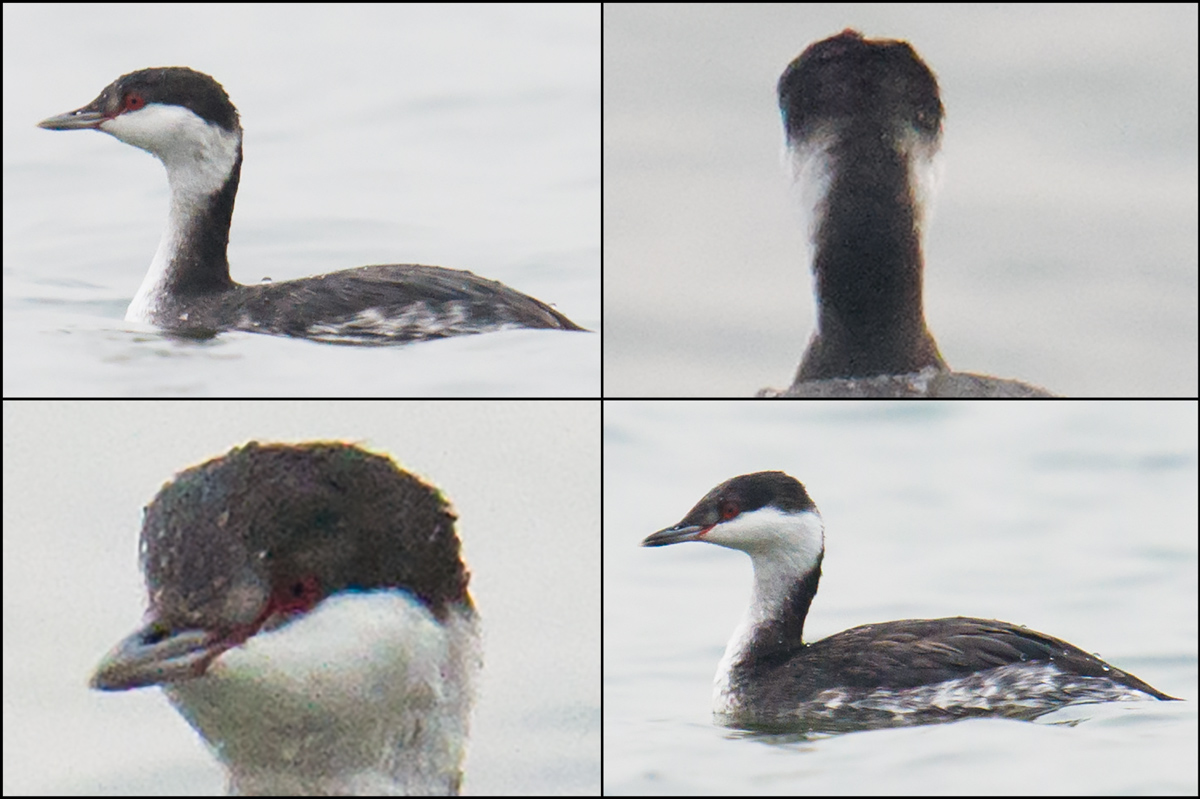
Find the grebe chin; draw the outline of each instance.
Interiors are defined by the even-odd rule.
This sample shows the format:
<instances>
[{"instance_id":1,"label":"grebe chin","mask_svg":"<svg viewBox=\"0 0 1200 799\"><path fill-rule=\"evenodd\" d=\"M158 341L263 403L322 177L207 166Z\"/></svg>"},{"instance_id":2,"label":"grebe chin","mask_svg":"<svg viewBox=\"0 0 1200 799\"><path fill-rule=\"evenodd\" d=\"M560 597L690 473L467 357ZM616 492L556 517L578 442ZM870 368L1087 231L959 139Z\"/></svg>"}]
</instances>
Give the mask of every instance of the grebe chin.
<instances>
[{"instance_id":1,"label":"grebe chin","mask_svg":"<svg viewBox=\"0 0 1200 799\"><path fill-rule=\"evenodd\" d=\"M145 509L139 548L150 606L140 628L120 642L100 663L90 684L108 692L158 685L227 768L230 792L242 795L450 795L459 793L474 679L480 660L477 622L451 506L438 489L396 466L390 459L344 443L250 444L175 475Z\"/></svg>"},{"instance_id":2,"label":"grebe chin","mask_svg":"<svg viewBox=\"0 0 1200 799\"><path fill-rule=\"evenodd\" d=\"M840 731L944 722L974 716L999 716L1030 720L1069 704L1135 699L1174 700L1140 680L1059 639L1006 622L962 617L927 620L904 620L859 626L806 645L802 639L805 620L818 586L824 550L824 531L820 514L801 483L781 471L767 471L738 476L719 485L702 498L678 524L650 535L641 544L653 547L688 541L706 542L746 552L753 562L754 584L751 605L729 643L715 678L714 711L719 722L736 727Z\"/></svg>"},{"instance_id":3,"label":"grebe chin","mask_svg":"<svg viewBox=\"0 0 1200 799\"><path fill-rule=\"evenodd\" d=\"M513 328L583 330L564 315L540 301L471 272L411 264L365 266L307 278L242 286L230 278L226 249L243 156L239 115L222 86L212 77L186 67L141 69L118 78L85 107L39 122L39 127L54 130L96 129L157 156L167 170L171 196L167 226L149 270L124 319L197 335L210 335L223 330L239 330L307 338L338 343L391 344Z\"/></svg>"},{"instance_id":4,"label":"grebe chin","mask_svg":"<svg viewBox=\"0 0 1200 799\"><path fill-rule=\"evenodd\" d=\"M1051 396L1045 391L1019 382L950 372L925 322L922 294L922 237L926 206L937 183L936 155L941 143L943 109L935 76L907 42L866 38L850 29L810 46L786 68L778 83L778 98L795 177L804 186L811 223L817 326L796 374L790 396ZM905 382L890 376L914 375ZM780 395L767 389L760 396Z\"/></svg>"}]
</instances>

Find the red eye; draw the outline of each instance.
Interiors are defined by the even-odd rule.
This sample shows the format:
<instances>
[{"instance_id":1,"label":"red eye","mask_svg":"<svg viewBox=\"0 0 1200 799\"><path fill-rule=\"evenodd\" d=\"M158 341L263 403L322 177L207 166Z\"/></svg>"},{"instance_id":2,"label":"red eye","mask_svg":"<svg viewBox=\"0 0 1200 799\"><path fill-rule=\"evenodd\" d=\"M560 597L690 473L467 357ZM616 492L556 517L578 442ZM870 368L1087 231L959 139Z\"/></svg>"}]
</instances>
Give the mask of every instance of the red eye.
<instances>
[{"instance_id":1,"label":"red eye","mask_svg":"<svg viewBox=\"0 0 1200 799\"><path fill-rule=\"evenodd\" d=\"M734 518L740 513L740 509L736 502L729 500L725 500L720 507L720 516L723 521L727 521Z\"/></svg>"},{"instance_id":2,"label":"red eye","mask_svg":"<svg viewBox=\"0 0 1200 799\"><path fill-rule=\"evenodd\" d=\"M124 96L123 111L132 111L140 109L145 105L145 99L139 92L130 92Z\"/></svg>"}]
</instances>

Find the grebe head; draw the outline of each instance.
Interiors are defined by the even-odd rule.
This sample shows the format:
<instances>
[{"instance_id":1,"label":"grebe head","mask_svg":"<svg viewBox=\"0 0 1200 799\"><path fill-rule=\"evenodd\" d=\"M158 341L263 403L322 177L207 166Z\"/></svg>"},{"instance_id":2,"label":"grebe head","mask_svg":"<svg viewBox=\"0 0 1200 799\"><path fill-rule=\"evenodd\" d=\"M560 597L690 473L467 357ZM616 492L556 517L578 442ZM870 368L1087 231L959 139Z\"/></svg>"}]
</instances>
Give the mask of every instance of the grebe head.
<instances>
[{"instance_id":1,"label":"grebe head","mask_svg":"<svg viewBox=\"0 0 1200 799\"><path fill-rule=\"evenodd\" d=\"M256 795L347 795L454 794L459 790L474 676L479 664L477 621L452 509L439 490L384 457L343 443L251 444L177 474L145 509L140 548L149 606L141 627L112 648L92 677L92 687L110 692L159 685L227 768L232 792Z\"/></svg>"}]
</instances>

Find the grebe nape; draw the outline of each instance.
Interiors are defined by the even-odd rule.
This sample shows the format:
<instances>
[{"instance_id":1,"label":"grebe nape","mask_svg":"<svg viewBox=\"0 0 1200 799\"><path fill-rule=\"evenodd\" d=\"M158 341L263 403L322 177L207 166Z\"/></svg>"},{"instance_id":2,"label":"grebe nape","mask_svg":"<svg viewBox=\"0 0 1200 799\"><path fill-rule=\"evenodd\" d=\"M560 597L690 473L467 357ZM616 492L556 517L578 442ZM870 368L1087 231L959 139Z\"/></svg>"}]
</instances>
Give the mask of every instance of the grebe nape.
<instances>
[{"instance_id":1,"label":"grebe nape","mask_svg":"<svg viewBox=\"0 0 1200 799\"><path fill-rule=\"evenodd\" d=\"M777 84L778 103L796 180L805 184L811 218L812 267L817 314L816 327L802 358L789 393L794 396L1052 396L1045 390L1016 381L950 371L926 323L923 302L924 226L940 172L936 158L941 145L944 110L935 74L906 41L867 38L849 29L810 45L786 67ZM903 382L887 380L900 375L921 375Z\"/></svg>"},{"instance_id":2,"label":"grebe nape","mask_svg":"<svg viewBox=\"0 0 1200 799\"><path fill-rule=\"evenodd\" d=\"M641 545L653 547L697 540L747 552L753 562L754 584L751 605L729 644L718 668L714 691L714 712L719 722L732 726L841 731L944 722L974 716L998 716L1030 720L1067 705L1131 699L1175 700L1135 677L1062 640L1006 622L964 617L884 622L856 627L809 644L802 639L805 620L818 586L824 552L824 526L816 506L801 483L783 472L769 471L737 476L711 490L675 525L648 536Z\"/></svg>"},{"instance_id":3,"label":"grebe nape","mask_svg":"<svg viewBox=\"0 0 1200 799\"><path fill-rule=\"evenodd\" d=\"M479 653L478 624L451 505L437 488L398 467L390 458L344 443L250 444L175 475L144 510L139 552L150 606L140 628L117 644L94 671L91 687L111 692L158 685L226 767L231 793L246 795L445 795L458 794Z\"/></svg>"},{"instance_id":4,"label":"grebe nape","mask_svg":"<svg viewBox=\"0 0 1200 799\"><path fill-rule=\"evenodd\" d=\"M141 69L118 78L85 107L41 121L39 127L54 130L96 129L157 156L167 170L171 196L168 224L146 277L126 312L125 320L150 323L164 329L202 335L227 330L241 330L340 343L393 344L515 328L583 330L553 307L495 281L481 278L468 271L413 264L374 265L292 280L244 286L231 280L226 251L243 156L240 117L222 86L212 77L186 67Z\"/></svg>"}]
</instances>

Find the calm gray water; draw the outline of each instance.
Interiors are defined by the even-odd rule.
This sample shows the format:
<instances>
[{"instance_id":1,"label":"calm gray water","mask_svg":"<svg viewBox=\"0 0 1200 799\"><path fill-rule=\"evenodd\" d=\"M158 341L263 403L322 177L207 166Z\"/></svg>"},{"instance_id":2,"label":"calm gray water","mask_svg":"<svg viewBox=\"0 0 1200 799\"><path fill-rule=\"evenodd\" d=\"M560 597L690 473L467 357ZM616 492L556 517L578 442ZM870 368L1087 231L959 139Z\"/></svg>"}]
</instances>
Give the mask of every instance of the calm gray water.
<instances>
[{"instance_id":1,"label":"calm gray water","mask_svg":"<svg viewBox=\"0 0 1200 799\"><path fill-rule=\"evenodd\" d=\"M246 153L231 235L230 270L239 282L294 278L374 263L425 263L475 271L554 304L587 329L600 327L600 242L597 216L600 188L600 17L598 7L322 7L156 6L118 14L109 7L4 6L4 396L123 395L598 395L600 336L523 331L370 351L246 334L229 334L205 345L180 344L123 322L124 310L150 265L167 213L167 184L162 166L150 155L96 132L56 133L35 128L40 119L84 105L117 76L147 66L188 65L222 81L242 115Z\"/></svg>"}]
</instances>

